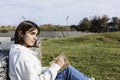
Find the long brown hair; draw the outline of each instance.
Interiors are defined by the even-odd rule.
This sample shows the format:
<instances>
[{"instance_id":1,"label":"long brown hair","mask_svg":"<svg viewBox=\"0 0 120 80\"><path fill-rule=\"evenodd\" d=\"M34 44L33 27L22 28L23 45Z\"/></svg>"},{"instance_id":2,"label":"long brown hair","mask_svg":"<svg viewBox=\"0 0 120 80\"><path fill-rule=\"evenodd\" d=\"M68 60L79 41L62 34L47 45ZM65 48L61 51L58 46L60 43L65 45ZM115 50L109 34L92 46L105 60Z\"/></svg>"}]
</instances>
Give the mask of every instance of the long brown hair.
<instances>
[{"instance_id":1,"label":"long brown hair","mask_svg":"<svg viewBox=\"0 0 120 80\"><path fill-rule=\"evenodd\" d=\"M20 44L24 43L23 36L22 38L20 33L21 31L23 35L25 35L27 31L31 31L35 29L39 30L38 31L38 35L40 33L40 29L38 25L31 21L26 20L26 21L21 22L18 26L15 32L14 37L14 43L16 44ZM34 42L36 43L32 46L37 47L36 42Z\"/></svg>"}]
</instances>

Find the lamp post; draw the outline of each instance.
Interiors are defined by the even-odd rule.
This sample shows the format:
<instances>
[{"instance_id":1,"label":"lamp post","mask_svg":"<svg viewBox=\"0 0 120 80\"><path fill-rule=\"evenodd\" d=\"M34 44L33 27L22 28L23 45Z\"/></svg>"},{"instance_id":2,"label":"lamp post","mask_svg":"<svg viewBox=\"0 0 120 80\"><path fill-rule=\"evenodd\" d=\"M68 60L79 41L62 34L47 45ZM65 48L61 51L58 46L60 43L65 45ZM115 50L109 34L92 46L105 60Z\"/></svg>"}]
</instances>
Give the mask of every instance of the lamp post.
<instances>
[{"instance_id":1,"label":"lamp post","mask_svg":"<svg viewBox=\"0 0 120 80\"><path fill-rule=\"evenodd\" d=\"M66 28L69 24L68 23L69 16L67 16L66 19ZM68 30L67 32L67 38L68 36Z\"/></svg>"},{"instance_id":2,"label":"lamp post","mask_svg":"<svg viewBox=\"0 0 120 80\"><path fill-rule=\"evenodd\" d=\"M68 27L68 22L69 16L67 16L66 19L66 24Z\"/></svg>"}]
</instances>

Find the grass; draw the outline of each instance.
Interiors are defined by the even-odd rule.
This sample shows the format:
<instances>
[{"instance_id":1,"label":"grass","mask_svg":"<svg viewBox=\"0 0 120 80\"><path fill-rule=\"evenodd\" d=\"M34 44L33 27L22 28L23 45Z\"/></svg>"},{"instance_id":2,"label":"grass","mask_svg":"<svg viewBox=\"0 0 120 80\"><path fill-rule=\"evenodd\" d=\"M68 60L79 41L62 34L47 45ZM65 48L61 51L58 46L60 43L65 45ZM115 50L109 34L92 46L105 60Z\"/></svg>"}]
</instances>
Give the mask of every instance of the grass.
<instances>
[{"instance_id":1,"label":"grass","mask_svg":"<svg viewBox=\"0 0 120 80\"><path fill-rule=\"evenodd\" d=\"M120 78L120 32L114 32L110 33L100 33L89 35L74 37L65 38L53 39L47 39L47 38L42 40L42 53L43 51L42 63L44 66L48 66L50 61L55 57L61 53L62 51L67 56L70 62L70 64L83 73L89 76L89 77L91 76L95 77L96 80L119 80Z\"/></svg>"}]
</instances>

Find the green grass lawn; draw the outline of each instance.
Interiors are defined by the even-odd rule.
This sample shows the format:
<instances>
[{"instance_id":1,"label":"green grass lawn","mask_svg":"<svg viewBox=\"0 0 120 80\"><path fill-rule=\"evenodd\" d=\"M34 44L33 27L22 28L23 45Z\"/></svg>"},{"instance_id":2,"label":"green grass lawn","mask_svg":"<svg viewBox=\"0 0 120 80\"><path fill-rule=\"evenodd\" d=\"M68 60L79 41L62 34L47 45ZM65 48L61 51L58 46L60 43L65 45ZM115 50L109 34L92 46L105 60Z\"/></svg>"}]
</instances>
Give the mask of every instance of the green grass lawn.
<instances>
[{"instance_id":1,"label":"green grass lawn","mask_svg":"<svg viewBox=\"0 0 120 80\"><path fill-rule=\"evenodd\" d=\"M120 32L113 32L111 33L100 33L89 35L74 37L67 38L51 39L42 39L42 55L43 55L42 59L42 63L44 66L48 66L50 61L55 57L61 53L62 51L67 56L70 62L70 64L83 73L89 76L89 77L91 76L95 77L96 80L119 80L120 78Z\"/></svg>"}]
</instances>

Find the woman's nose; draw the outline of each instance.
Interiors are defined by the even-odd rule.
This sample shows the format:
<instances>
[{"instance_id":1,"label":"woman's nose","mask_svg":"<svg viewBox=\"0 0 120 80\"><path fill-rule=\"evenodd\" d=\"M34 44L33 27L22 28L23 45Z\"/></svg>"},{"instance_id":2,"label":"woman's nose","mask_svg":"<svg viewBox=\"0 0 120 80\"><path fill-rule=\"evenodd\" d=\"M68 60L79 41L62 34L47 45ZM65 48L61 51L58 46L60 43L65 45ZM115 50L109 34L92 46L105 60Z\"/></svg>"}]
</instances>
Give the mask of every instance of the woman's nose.
<instances>
[{"instance_id":1,"label":"woman's nose","mask_svg":"<svg viewBox=\"0 0 120 80\"><path fill-rule=\"evenodd\" d=\"M35 40L37 40L37 36L35 34L34 39Z\"/></svg>"}]
</instances>

